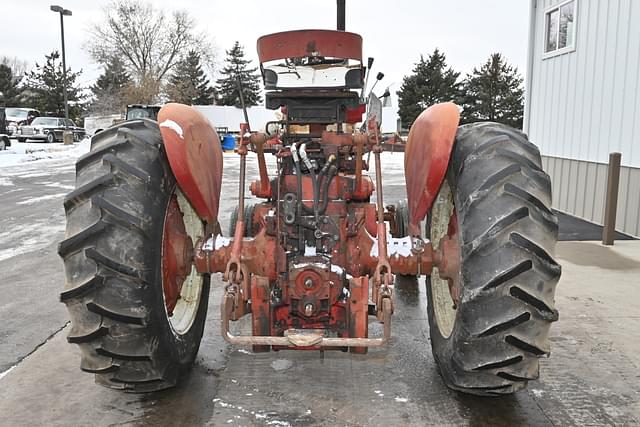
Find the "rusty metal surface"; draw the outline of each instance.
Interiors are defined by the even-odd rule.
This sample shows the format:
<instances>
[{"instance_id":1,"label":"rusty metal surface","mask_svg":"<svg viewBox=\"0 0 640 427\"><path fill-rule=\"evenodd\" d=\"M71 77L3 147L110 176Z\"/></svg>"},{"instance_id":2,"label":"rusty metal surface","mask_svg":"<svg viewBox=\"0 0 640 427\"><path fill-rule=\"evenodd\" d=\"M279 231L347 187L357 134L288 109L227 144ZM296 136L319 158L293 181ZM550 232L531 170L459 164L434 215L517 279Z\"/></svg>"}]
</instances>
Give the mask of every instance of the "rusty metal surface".
<instances>
[{"instance_id":1,"label":"rusty metal surface","mask_svg":"<svg viewBox=\"0 0 640 427\"><path fill-rule=\"evenodd\" d=\"M18 254L0 262L7 294L0 312L3 328L0 337L0 372L17 365L0 380L0 410L3 426L44 425L52 427L74 425L188 425L356 427L380 425L418 427L427 426L632 426L640 424L640 384L637 377L640 364L640 324L638 299L628 297L637 291L637 278L640 273L640 248L637 241L621 241L611 248L596 242L558 242L557 254L565 268L556 298L557 308L564 314L551 330L553 357L541 359L541 379L515 395L493 400L454 393L444 386L431 353L427 325L425 283L397 277L393 335L389 346L370 350L368 356L337 351L260 353L227 345L218 332L220 299L223 287L219 274L213 275L207 324L194 369L177 388L153 394L126 394L96 386L93 377L79 371L76 350L66 342L67 330L55 333L67 323L64 307L56 301L63 275L53 242L29 253L19 254L24 242L13 239L23 226L33 229L33 224L59 225L50 241L62 239L63 209L58 189L43 186L45 172L64 185L74 185L73 163L54 160L45 164L38 162L0 170L0 176L12 180L16 185L0 187L2 216L10 232L1 248ZM227 170L231 177L222 187L230 197L223 200L220 209L224 227L236 203L237 156L227 155ZM387 185L402 180L401 166L384 169L386 204L405 198L404 185ZM247 317L231 325L234 334L251 334L251 320ZM44 194L53 196L31 206L27 213L19 202ZM257 165L249 164L247 174L253 179L258 177ZM389 165L398 154L386 155L383 165ZM371 334L381 334L380 324L374 323ZM32 268L34 256L41 260L39 269ZM18 312L10 308L17 303L25 309Z\"/></svg>"},{"instance_id":2,"label":"rusty metal surface","mask_svg":"<svg viewBox=\"0 0 640 427\"><path fill-rule=\"evenodd\" d=\"M165 300L165 305L169 316L171 316L178 300L183 282L191 270L193 250L193 242L186 232L184 223L180 209L178 204L176 195L173 195L169 203L165 217L162 245L162 282Z\"/></svg>"},{"instance_id":3,"label":"rusty metal surface","mask_svg":"<svg viewBox=\"0 0 640 427\"><path fill-rule=\"evenodd\" d=\"M199 216L209 223L217 222L221 183L222 179L223 157L219 138L215 130L201 113L189 106L173 103L169 103L162 107L158 114L158 119L166 153L173 173L181 189Z\"/></svg>"},{"instance_id":4,"label":"rusty metal surface","mask_svg":"<svg viewBox=\"0 0 640 427\"><path fill-rule=\"evenodd\" d=\"M392 308L390 299L383 299L382 309L383 315L382 320L384 327L383 336L376 338L327 337L319 334L310 334L306 337L296 333L290 335L286 333L282 336L261 336L249 335L237 336L232 334L229 328L229 324L233 317L234 303L235 295L227 290L223 295L220 308L221 320L221 332L224 339L231 344L241 346L275 346L289 348L294 348L315 349L329 347L353 347L357 348L368 347L380 347L387 344L391 336L391 320Z\"/></svg>"},{"instance_id":5,"label":"rusty metal surface","mask_svg":"<svg viewBox=\"0 0 640 427\"><path fill-rule=\"evenodd\" d=\"M362 37L357 34L343 31L323 30L297 30L271 34L260 37L257 41L257 50L260 63L279 59L300 57L319 56L330 58L341 58L362 61Z\"/></svg>"},{"instance_id":6,"label":"rusty metal surface","mask_svg":"<svg viewBox=\"0 0 640 427\"><path fill-rule=\"evenodd\" d=\"M408 201L411 231L414 235L419 232L417 225L425 217L435 198L446 172L459 120L459 107L452 103L444 103L429 107L418 116L411 128L405 150L405 169L406 189Z\"/></svg>"},{"instance_id":7,"label":"rusty metal surface","mask_svg":"<svg viewBox=\"0 0 640 427\"><path fill-rule=\"evenodd\" d=\"M460 278L461 272L461 249L458 222L457 214L454 209L450 217L447 233L439 242L439 247L433 254L433 260L434 266L438 268L439 276L448 281L449 290L453 303L454 309L459 305L461 296Z\"/></svg>"}]
</instances>

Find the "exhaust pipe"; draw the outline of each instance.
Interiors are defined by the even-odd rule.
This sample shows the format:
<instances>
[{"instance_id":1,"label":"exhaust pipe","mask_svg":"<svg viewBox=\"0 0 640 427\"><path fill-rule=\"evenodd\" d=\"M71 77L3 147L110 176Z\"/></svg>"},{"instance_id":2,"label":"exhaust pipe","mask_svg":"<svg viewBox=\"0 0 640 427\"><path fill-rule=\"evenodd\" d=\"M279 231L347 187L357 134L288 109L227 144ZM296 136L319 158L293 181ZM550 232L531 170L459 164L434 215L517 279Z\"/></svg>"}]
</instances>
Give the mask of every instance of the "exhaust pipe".
<instances>
[{"instance_id":1,"label":"exhaust pipe","mask_svg":"<svg viewBox=\"0 0 640 427\"><path fill-rule=\"evenodd\" d=\"M345 1L347 0L337 0L337 30L340 31L345 31Z\"/></svg>"}]
</instances>

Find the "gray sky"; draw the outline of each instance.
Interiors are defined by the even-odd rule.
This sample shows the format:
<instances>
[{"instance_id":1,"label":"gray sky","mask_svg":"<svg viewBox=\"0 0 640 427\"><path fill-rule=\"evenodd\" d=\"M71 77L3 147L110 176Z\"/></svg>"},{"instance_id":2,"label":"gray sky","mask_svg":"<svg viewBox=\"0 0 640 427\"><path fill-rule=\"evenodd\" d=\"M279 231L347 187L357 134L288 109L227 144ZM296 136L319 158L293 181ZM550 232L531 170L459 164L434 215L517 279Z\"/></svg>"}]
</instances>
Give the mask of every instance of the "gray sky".
<instances>
[{"instance_id":1,"label":"gray sky","mask_svg":"<svg viewBox=\"0 0 640 427\"><path fill-rule=\"evenodd\" d=\"M523 77L525 72L528 28L528 0L346 0L346 30L362 34L364 41L364 56L375 56L374 72L383 71L386 77L378 84L380 92L390 84L392 93L399 89L403 76L410 72L421 53L426 56L438 47L446 54L448 64L464 75L481 64L494 52L502 52L510 63L517 66ZM290 0L270 1L248 0L223 1L211 0L152 0L155 6L169 11L177 9L186 9L197 22L199 29L204 30L210 35L218 51L218 59L222 64L225 49L229 49L236 39L244 45L246 54L256 62L255 41L260 35L287 30L309 28L323 28L334 29L336 24L336 0ZM58 4L73 11L73 17L65 17L65 36L67 47L67 64L75 71L83 68L83 74L79 80L82 85L90 85L102 71L82 48L91 25L101 19L103 7L110 2L104 0L1 0L3 22L0 37L0 55L16 56L31 63L44 62L44 55L60 47L60 32L58 15L49 10L50 4Z\"/></svg>"}]
</instances>

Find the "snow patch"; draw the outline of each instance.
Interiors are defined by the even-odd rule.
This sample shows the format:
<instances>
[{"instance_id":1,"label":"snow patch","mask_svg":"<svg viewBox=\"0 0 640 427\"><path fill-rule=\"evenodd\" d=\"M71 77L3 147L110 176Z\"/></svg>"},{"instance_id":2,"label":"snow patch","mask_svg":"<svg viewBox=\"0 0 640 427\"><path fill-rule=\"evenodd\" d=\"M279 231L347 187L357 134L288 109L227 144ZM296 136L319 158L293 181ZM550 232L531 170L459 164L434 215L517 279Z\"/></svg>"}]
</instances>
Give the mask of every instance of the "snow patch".
<instances>
[{"instance_id":1,"label":"snow patch","mask_svg":"<svg viewBox=\"0 0 640 427\"><path fill-rule=\"evenodd\" d=\"M290 360L286 359L275 359L271 364L271 366L274 370L279 371L287 370L293 366L293 364Z\"/></svg>"},{"instance_id":2,"label":"snow patch","mask_svg":"<svg viewBox=\"0 0 640 427\"><path fill-rule=\"evenodd\" d=\"M541 398L543 396L544 392L544 390L535 389L531 389L532 394L537 398Z\"/></svg>"},{"instance_id":3,"label":"snow patch","mask_svg":"<svg viewBox=\"0 0 640 427\"><path fill-rule=\"evenodd\" d=\"M17 365L15 365L2 372L0 372L0 380L12 371Z\"/></svg>"},{"instance_id":4,"label":"snow patch","mask_svg":"<svg viewBox=\"0 0 640 427\"><path fill-rule=\"evenodd\" d=\"M34 173L30 173L19 175L16 176L19 178L30 178L41 177L50 176L50 173L46 172L32 172Z\"/></svg>"},{"instance_id":5,"label":"snow patch","mask_svg":"<svg viewBox=\"0 0 640 427\"><path fill-rule=\"evenodd\" d=\"M68 185L54 182L52 183L48 183L44 184L45 186L55 188L59 188L68 190L72 190L76 187L72 185Z\"/></svg>"},{"instance_id":6,"label":"snow patch","mask_svg":"<svg viewBox=\"0 0 640 427\"><path fill-rule=\"evenodd\" d=\"M315 256L317 255L316 248L313 246L305 246L305 251L304 256Z\"/></svg>"},{"instance_id":7,"label":"snow patch","mask_svg":"<svg viewBox=\"0 0 640 427\"><path fill-rule=\"evenodd\" d=\"M274 426L286 427L290 427L291 425L290 423L286 421L276 420L270 420L266 422L267 425Z\"/></svg>"},{"instance_id":8,"label":"snow patch","mask_svg":"<svg viewBox=\"0 0 640 427\"><path fill-rule=\"evenodd\" d=\"M177 123L169 119L164 120L159 126L162 127L168 128L172 130L182 139L184 139L182 127Z\"/></svg>"},{"instance_id":9,"label":"snow patch","mask_svg":"<svg viewBox=\"0 0 640 427\"><path fill-rule=\"evenodd\" d=\"M78 157L88 152L90 148L90 139L85 139L79 143L75 143L71 145L65 145L62 143L48 144L44 145L41 143L14 143L8 150L0 151L0 171L5 175L9 175L25 177L39 176L50 175L39 170L26 175L24 168L16 168L13 170L7 170L8 167L35 163L39 164L44 161L69 159L74 160ZM57 168L54 170L59 173L60 169ZM70 170L76 167L69 166Z\"/></svg>"},{"instance_id":10,"label":"snow patch","mask_svg":"<svg viewBox=\"0 0 640 427\"><path fill-rule=\"evenodd\" d=\"M57 193L59 194L54 194L41 196L32 198L18 202L15 204L22 205L28 205L35 204L41 201L47 200L56 199L64 197L67 193Z\"/></svg>"},{"instance_id":11,"label":"snow patch","mask_svg":"<svg viewBox=\"0 0 640 427\"><path fill-rule=\"evenodd\" d=\"M408 402L408 398L400 397L395 397L395 402L400 403L406 403Z\"/></svg>"},{"instance_id":12,"label":"snow patch","mask_svg":"<svg viewBox=\"0 0 640 427\"><path fill-rule=\"evenodd\" d=\"M411 256L412 243L410 235L402 238L394 238L387 232L387 256L406 257ZM379 254L378 247L378 238L372 238L373 242L370 253L370 256L374 258L378 258Z\"/></svg>"},{"instance_id":13,"label":"snow patch","mask_svg":"<svg viewBox=\"0 0 640 427\"><path fill-rule=\"evenodd\" d=\"M0 186L14 186L15 184L8 178L4 177L0 177Z\"/></svg>"},{"instance_id":14,"label":"snow patch","mask_svg":"<svg viewBox=\"0 0 640 427\"><path fill-rule=\"evenodd\" d=\"M209 251L218 250L224 247L228 247L232 239L219 235L213 236L212 234L206 241L203 245L202 248L203 251Z\"/></svg>"}]
</instances>

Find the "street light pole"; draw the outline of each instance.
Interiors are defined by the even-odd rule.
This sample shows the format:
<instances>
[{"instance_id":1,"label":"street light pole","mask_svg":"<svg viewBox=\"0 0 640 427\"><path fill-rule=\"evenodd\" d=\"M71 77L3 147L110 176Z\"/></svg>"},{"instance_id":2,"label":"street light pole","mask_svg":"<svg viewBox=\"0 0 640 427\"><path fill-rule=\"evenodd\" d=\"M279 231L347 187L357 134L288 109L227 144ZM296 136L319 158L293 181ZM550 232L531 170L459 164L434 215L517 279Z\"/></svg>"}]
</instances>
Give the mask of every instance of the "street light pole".
<instances>
[{"instance_id":1,"label":"street light pole","mask_svg":"<svg viewBox=\"0 0 640 427\"><path fill-rule=\"evenodd\" d=\"M64 16L72 16L72 12L60 6L56 5L51 5L49 10L59 13L60 17L61 38L62 48L63 81L63 91L65 115L65 131L63 135L63 140L65 144L70 144L73 140L69 141L68 123L69 117L68 103L67 86L66 63L65 47L64 34Z\"/></svg>"}]
</instances>

